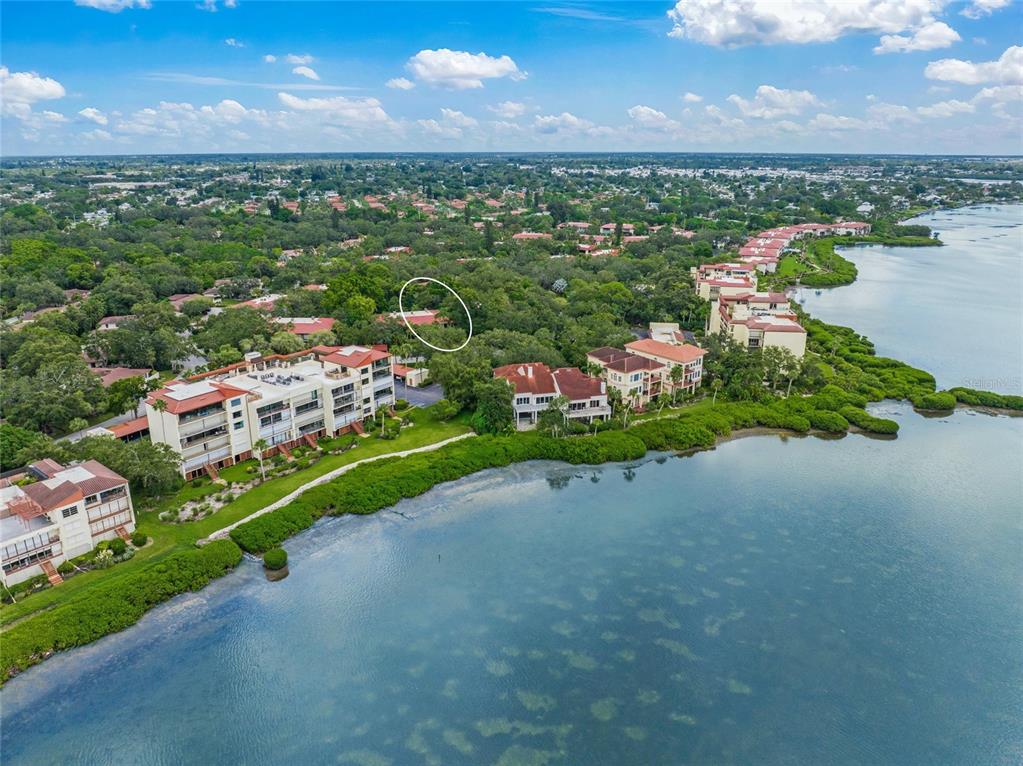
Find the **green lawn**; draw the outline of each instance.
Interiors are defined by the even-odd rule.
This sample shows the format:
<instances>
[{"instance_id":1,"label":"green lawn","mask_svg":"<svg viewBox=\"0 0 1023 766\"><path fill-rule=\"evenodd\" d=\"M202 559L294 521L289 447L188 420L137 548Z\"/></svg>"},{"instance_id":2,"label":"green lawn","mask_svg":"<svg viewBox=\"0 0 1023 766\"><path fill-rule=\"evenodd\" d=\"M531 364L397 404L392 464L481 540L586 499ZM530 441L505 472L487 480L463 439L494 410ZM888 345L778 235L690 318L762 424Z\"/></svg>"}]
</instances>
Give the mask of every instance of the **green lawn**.
<instances>
[{"instance_id":1,"label":"green lawn","mask_svg":"<svg viewBox=\"0 0 1023 766\"><path fill-rule=\"evenodd\" d=\"M105 570L95 570L74 576L58 587L46 589L19 599L17 604L5 604L0 607L0 628L9 627L11 623L58 603L64 603L101 581L110 581L149 563L156 562L172 553L194 545L196 541L245 517L336 468L367 458L426 446L470 431L466 417L460 417L443 423L431 417L426 411L416 409L410 415L416 424L403 430L397 440L384 440L374 437L360 438L358 447L340 454L327 455L307 468L279 478L272 479L244 493L212 515L199 521L178 524L162 522L157 518L161 511L177 507L189 500L224 491L226 487L206 481L197 488L187 483L176 493L153 504L146 510L137 511L137 528L153 539L150 545L138 551L132 559ZM228 475L236 480L247 480L250 476L243 468Z\"/></svg>"}]
</instances>

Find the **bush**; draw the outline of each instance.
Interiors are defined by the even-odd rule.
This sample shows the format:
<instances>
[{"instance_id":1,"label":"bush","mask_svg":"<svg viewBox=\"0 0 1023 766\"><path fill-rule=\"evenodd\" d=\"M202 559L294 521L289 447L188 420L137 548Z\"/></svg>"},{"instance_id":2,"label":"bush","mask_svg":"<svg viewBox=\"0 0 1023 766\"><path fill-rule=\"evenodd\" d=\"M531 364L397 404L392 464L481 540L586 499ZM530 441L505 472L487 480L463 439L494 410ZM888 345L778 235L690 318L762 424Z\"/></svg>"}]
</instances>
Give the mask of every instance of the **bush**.
<instances>
[{"instance_id":1,"label":"bush","mask_svg":"<svg viewBox=\"0 0 1023 766\"><path fill-rule=\"evenodd\" d=\"M110 540L108 547L114 556L121 556L126 552L127 548L126 542L118 537Z\"/></svg>"},{"instance_id":2,"label":"bush","mask_svg":"<svg viewBox=\"0 0 1023 766\"><path fill-rule=\"evenodd\" d=\"M57 572L63 576L68 575L75 571L74 565L69 561L63 561L57 568Z\"/></svg>"},{"instance_id":3,"label":"bush","mask_svg":"<svg viewBox=\"0 0 1023 766\"><path fill-rule=\"evenodd\" d=\"M847 431L849 426L849 421L839 413L825 410L813 410L807 414L809 421L814 428L831 433L841 433Z\"/></svg>"},{"instance_id":4,"label":"bush","mask_svg":"<svg viewBox=\"0 0 1023 766\"><path fill-rule=\"evenodd\" d=\"M142 547L148 542L148 538L146 534L137 530L132 534L131 539L132 545L138 548Z\"/></svg>"},{"instance_id":5,"label":"bush","mask_svg":"<svg viewBox=\"0 0 1023 766\"><path fill-rule=\"evenodd\" d=\"M975 406L982 406L1005 409L1023 410L1023 397L1014 395L1007 395L961 387L954 387L947 392L954 396L958 402Z\"/></svg>"},{"instance_id":6,"label":"bush","mask_svg":"<svg viewBox=\"0 0 1023 766\"><path fill-rule=\"evenodd\" d=\"M272 548L263 555L263 559L264 567L270 570L279 570L283 568L287 565L288 558L287 553L283 548Z\"/></svg>"},{"instance_id":7,"label":"bush","mask_svg":"<svg viewBox=\"0 0 1023 766\"><path fill-rule=\"evenodd\" d=\"M864 410L850 405L842 408L839 413L850 422L864 431L881 434L896 434L899 429L898 423L892 420L874 417Z\"/></svg>"},{"instance_id":8,"label":"bush","mask_svg":"<svg viewBox=\"0 0 1023 766\"><path fill-rule=\"evenodd\" d=\"M957 403L955 395L949 392L935 392L918 395L911 400L917 409L925 410L945 411L954 409Z\"/></svg>"},{"instance_id":9,"label":"bush","mask_svg":"<svg viewBox=\"0 0 1023 766\"><path fill-rule=\"evenodd\" d=\"M92 589L28 620L14 625L5 632L0 647L0 681L5 681L14 674L40 661L50 653L83 645L134 624L149 609L183 592L199 590L212 580L226 573L240 562L242 551L231 540L217 540L201 548L172 555L159 562L109 581L97 583Z\"/></svg>"}]
</instances>

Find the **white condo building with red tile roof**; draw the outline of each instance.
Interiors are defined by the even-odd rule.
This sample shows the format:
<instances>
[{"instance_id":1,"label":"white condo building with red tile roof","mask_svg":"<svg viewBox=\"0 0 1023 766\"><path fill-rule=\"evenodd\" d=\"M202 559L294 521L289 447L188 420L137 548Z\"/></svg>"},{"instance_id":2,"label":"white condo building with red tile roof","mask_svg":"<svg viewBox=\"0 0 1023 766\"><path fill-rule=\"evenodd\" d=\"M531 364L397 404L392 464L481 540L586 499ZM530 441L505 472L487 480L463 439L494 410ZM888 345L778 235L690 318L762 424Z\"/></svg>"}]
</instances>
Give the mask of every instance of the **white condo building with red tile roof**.
<instances>
[{"instance_id":1,"label":"white condo building with red tile roof","mask_svg":"<svg viewBox=\"0 0 1023 766\"><path fill-rule=\"evenodd\" d=\"M167 444L182 457L181 470L187 479L253 457L253 446L261 439L269 445L266 455L287 450L301 443L313 444L315 439L361 428L361 422L395 401L390 354L382 348L355 346L318 346L292 355L249 355L245 361L184 380L172 381L146 399L146 412L151 440Z\"/></svg>"},{"instance_id":2,"label":"white condo building with red tile roof","mask_svg":"<svg viewBox=\"0 0 1023 766\"><path fill-rule=\"evenodd\" d=\"M42 574L46 575L54 585L62 581L55 568L63 562L92 550L99 542L117 537L127 539L135 528L135 518L127 480L97 461L92 460L66 467L49 458L29 465L24 471L0 480L0 557L3 563L0 578L5 585L12 585Z\"/></svg>"},{"instance_id":3,"label":"white condo building with red tile roof","mask_svg":"<svg viewBox=\"0 0 1023 766\"><path fill-rule=\"evenodd\" d=\"M805 353L807 335L785 294L774 292L754 292L744 294L724 296L712 303L707 330L711 335L723 331L731 338L749 350L774 346L786 348L797 358L802 358Z\"/></svg>"},{"instance_id":4,"label":"white condo building with red tile roof","mask_svg":"<svg viewBox=\"0 0 1023 766\"><path fill-rule=\"evenodd\" d=\"M644 408L663 392L670 394L679 391L693 394L702 383L704 349L673 338L676 342L671 343L653 339L642 339L626 344L625 350L606 347L591 350L587 356L588 361L601 367L602 374L609 386L618 390L623 400L640 409ZM682 369L677 382L673 376L673 370L676 366Z\"/></svg>"},{"instance_id":5,"label":"white condo building with red tile roof","mask_svg":"<svg viewBox=\"0 0 1023 766\"><path fill-rule=\"evenodd\" d=\"M494 377L507 380L514 388L513 407L517 429L522 430L534 427L540 413L547 409L552 401L559 396L565 396L568 400L567 418L586 423L607 419L611 414L604 381L587 375L576 368L559 368L552 371L547 365L540 363L509 364L493 370Z\"/></svg>"}]
</instances>

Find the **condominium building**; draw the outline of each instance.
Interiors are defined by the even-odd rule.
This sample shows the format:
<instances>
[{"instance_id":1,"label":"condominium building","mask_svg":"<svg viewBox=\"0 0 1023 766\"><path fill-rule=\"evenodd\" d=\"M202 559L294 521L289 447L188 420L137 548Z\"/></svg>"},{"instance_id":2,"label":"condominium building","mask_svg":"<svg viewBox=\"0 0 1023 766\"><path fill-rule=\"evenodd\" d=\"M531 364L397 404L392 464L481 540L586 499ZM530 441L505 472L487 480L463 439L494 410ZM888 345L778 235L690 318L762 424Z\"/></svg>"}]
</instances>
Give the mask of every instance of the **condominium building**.
<instances>
[{"instance_id":1,"label":"condominium building","mask_svg":"<svg viewBox=\"0 0 1023 766\"><path fill-rule=\"evenodd\" d=\"M44 573L53 585L63 580L55 568L62 563L92 550L99 542L117 537L128 539L135 528L135 519L127 480L93 459L67 468L49 458L29 465L23 472L0 479L0 549L2 557L2 583L12 585Z\"/></svg>"},{"instance_id":2,"label":"condominium building","mask_svg":"<svg viewBox=\"0 0 1023 766\"><path fill-rule=\"evenodd\" d=\"M588 352L588 360L602 367L602 374L609 386L618 390L624 400L639 409L644 408L661 393L673 394L679 392L693 393L700 387L702 380L704 350L687 343L669 343L652 339L643 339L626 344L625 350L605 347ZM672 374L675 367L680 367L683 372Z\"/></svg>"},{"instance_id":3,"label":"condominium building","mask_svg":"<svg viewBox=\"0 0 1023 766\"><path fill-rule=\"evenodd\" d=\"M568 400L567 418L585 423L607 419L611 414L605 382L587 375L575 368L560 368L553 370L541 363L523 363L502 366L494 369L494 377L507 380L514 389L513 404L516 426L520 431L534 427L538 417L557 396L565 396Z\"/></svg>"},{"instance_id":4,"label":"condominium building","mask_svg":"<svg viewBox=\"0 0 1023 766\"><path fill-rule=\"evenodd\" d=\"M723 295L731 295L755 291L756 287L756 280L748 274L733 276L714 276L710 274L705 275L698 272L695 279L696 292L703 299L712 301Z\"/></svg>"},{"instance_id":5,"label":"condominium building","mask_svg":"<svg viewBox=\"0 0 1023 766\"><path fill-rule=\"evenodd\" d=\"M786 348L797 358L803 358L806 346L806 331L799 323L798 318L784 293L756 292L722 297L712 303L708 323L708 332L714 334L723 331L731 338L747 349L767 348L774 346Z\"/></svg>"},{"instance_id":6,"label":"condominium building","mask_svg":"<svg viewBox=\"0 0 1023 766\"><path fill-rule=\"evenodd\" d=\"M254 445L262 439L269 447L264 454L285 453L302 442L313 446L317 438L350 430L361 431L361 422L395 401L390 355L385 349L356 346L318 346L292 355L247 355L246 361L180 381L172 381L146 399L146 414L152 441L168 444L182 458L181 469L186 479L252 458Z\"/></svg>"}]
</instances>

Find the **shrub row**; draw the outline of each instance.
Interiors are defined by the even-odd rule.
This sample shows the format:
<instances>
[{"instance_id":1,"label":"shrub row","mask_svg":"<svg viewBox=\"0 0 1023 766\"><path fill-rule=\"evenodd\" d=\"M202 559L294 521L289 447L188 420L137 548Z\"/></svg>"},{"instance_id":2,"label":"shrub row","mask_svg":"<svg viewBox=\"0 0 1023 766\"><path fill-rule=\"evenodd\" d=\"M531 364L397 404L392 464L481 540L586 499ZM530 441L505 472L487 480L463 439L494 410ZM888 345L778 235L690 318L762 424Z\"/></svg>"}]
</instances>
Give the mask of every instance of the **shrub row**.
<instances>
[{"instance_id":1,"label":"shrub row","mask_svg":"<svg viewBox=\"0 0 1023 766\"><path fill-rule=\"evenodd\" d=\"M1023 410L1023 396L1001 394L962 387L951 388L948 393L952 394L958 402L975 406L981 406L1017 410Z\"/></svg>"},{"instance_id":2,"label":"shrub row","mask_svg":"<svg viewBox=\"0 0 1023 766\"><path fill-rule=\"evenodd\" d=\"M455 480L484 469L498 467L528 460L557 460L575 464L596 464L641 458L646 450L642 439L625 432L606 432L593 437L557 439L534 435L484 436L451 444L437 450L398 458L390 458L361 465L332 481L308 490L295 500L279 509L240 525L231 531L231 537L242 549L254 553L261 553L275 547L292 535L310 526L324 514L338 515L346 513L368 514L393 505L403 499L420 495L439 483Z\"/></svg>"},{"instance_id":3,"label":"shrub row","mask_svg":"<svg viewBox=\"0 0 1023 766\"><path fill-rule=\"evenodd\" d=\"M914 406L919 409L924 410L942 411L955 409L956 403L956 399L955 395L946 391L944 392L924 393L915 395L911 400Z\"/></svg>"},{"instance_id":4,"label":"shrub row","mask_svg":"<svg viewBox=\"0 0 1023 766\"><path fill-rule=\"evenodd\" d=\"M183 592L199 590L212 580L225 574L240 562L243 553L230 539L213 542L202 548L175 554L162 561L95 586L79 598L74 598L7 630L0 642L0 681L5 681L16 673L42 660L50 653L87 644L103 636L123 629L137 622L147 610Z\"/></svg>"},{"instance_id":5,"label":"shrub row","mask_svg":"<svg viewBox=\"0 0 1023 766\"><path fill-rule=\"evenodd\" d=\"M840 410L839 414L851 423L865 431L881 434L894 434L898 432L900 426L894 420L878 418L859 408L848 404Z\"/></svg>"}]
</instances>

